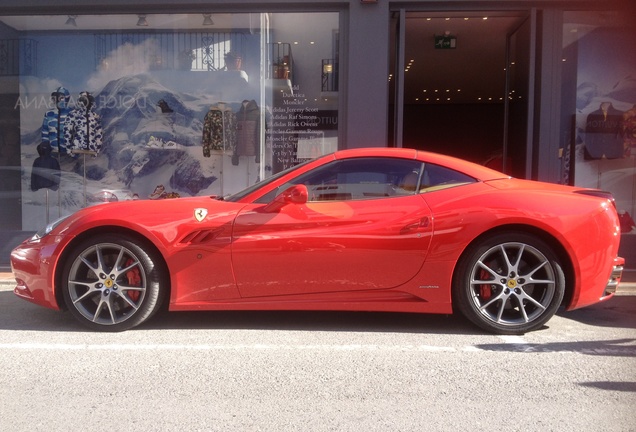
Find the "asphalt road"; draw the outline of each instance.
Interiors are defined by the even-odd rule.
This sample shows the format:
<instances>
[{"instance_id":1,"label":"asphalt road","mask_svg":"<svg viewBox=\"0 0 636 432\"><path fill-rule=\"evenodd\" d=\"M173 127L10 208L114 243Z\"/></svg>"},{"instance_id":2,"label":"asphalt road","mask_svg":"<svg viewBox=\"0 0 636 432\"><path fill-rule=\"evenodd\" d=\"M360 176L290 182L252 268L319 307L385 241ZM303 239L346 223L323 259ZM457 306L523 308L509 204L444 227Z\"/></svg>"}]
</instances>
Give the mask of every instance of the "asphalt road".
<instances>
[{"instance_id":1,"label":"asphalt road","mask_svg":"<svg viewBox=\"0 0 636 432\"><path fill-rule=\"evenodd\" d=\"M91 333L78 326L69 314L46 310L19 299L6 287L0 287L0 431L469 431L636 431L636 296L619 296L603 304L555 316L544 329L515 338L484 334L458 317L401 314L288 312L223 312L175 313L159 316L138 329L116 334Z\"/></svg>"}]
</instances>

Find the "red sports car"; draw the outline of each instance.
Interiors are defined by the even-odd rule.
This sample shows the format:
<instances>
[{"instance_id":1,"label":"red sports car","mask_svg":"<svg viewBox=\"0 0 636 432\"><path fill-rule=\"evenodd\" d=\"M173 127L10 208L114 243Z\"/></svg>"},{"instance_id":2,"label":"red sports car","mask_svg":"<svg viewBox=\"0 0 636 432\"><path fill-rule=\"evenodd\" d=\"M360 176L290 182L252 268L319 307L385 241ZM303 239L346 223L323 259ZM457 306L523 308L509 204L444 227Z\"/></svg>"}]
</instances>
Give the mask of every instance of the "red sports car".
<instances>
[{"instance_id":1,"label":"red sports car","mask_svg":"<svg viewBox=\"0 0 636 432\"><path fill-rule=\"evenodd\" d=\"M511 178L489 168L450 157L409 149L374 148L339 151L294 167L231 196L119 202L88 207L54 223L16 248L10 257L18 296L52 309L67 309L81 322L96 330L122 331L146 322L167 300L169 310L331 310L411 312L449 314L457 310L486 331L517 335L543 326L561 305L572 310L610 298L620 280L624 260L617 256L620 237L619 219L609 192Z\"/></svg>"}]
</instances>

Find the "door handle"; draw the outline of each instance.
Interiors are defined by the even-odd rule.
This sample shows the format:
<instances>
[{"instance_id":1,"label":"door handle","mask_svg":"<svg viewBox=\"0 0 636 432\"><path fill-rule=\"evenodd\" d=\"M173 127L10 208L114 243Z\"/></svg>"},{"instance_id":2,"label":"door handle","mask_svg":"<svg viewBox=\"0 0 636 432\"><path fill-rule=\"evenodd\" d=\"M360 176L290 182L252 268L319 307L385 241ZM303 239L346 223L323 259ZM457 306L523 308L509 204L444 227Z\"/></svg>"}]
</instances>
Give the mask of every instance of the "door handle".
<instances>
[{"instance_id":1,"label":"door handle","mask_svg":"<svg viewBox=\"0 0 636 432\"><path fill-rule=\"evenodd\" d=\"M402 230L403 233L409 231L413 231L428 228L430 224L430 220L428 216L424 216L426 217L422 217L419 221L405 226Z\"/></svg>"}]
</instances>

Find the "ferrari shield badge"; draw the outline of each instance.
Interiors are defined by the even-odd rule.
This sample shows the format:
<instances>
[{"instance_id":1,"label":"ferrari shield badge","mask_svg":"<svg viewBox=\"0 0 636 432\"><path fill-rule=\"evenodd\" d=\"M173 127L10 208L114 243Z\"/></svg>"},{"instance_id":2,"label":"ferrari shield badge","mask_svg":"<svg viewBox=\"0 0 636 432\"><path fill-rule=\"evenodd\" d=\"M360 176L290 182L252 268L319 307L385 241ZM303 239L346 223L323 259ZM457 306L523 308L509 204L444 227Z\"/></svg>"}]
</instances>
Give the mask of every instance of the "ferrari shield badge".
<instances>
[{"instance_id":1,"label":"ferrari shield badge","mask_svg":"<svg viewBox=\"0 0 636 432\"><path fill-rule=\"evenodd\" d=\"M204 208L196 208L194 211L194 216L197 221L200 222L204 220L208 213L208 210Z\"/></svg>"}]
</instances>

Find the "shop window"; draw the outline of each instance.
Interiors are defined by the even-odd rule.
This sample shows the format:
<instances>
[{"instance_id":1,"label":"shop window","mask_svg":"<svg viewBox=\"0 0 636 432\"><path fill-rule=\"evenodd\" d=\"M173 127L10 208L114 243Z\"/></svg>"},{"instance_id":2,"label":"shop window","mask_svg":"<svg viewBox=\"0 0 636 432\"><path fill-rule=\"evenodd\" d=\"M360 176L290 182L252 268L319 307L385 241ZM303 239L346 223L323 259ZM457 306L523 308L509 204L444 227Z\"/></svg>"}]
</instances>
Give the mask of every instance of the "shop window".
<instances>
[{"instance_id":1,"label":"shop window","mask_svg":"<svg viewBox=\"0 0 636 432\"><path fill-rule=\"evenodd\" d=\"M633 221L636 210L636 82L633 75L636 70L636 33L628 15L613 11L578 11L564 13L562 68L563 72L562 93L562 163L563 183L608 190L614 195L621 220L622 234L636 234L636 226Z\"/></svg>"},{"instance_id":2,"label":"shop window","mask_svg":"<svg viewBox=\"0 0 636 432\"><path fill-rule=\"evenodd\" d=\"M329 76L338 75L339 12L206 14L91 15L23 16L0 16L0 77L5 77L0 86L0 112L5 113L0 131L0 166L10 167L16 181L10 183L11 201L1 205L16 221L10 229L37 230L49 221L95 203L132 199L168 199L177 197L232 194L288 168L337 149L339 100L335 77L325 89L325 59L330 59ZM60 170L55 190L40 182L31 187L34 164L43 157L56 160L45 169Z\"/></svg>"}]
</instances>

